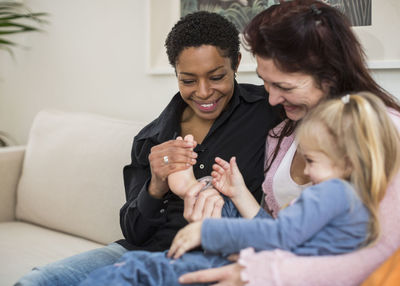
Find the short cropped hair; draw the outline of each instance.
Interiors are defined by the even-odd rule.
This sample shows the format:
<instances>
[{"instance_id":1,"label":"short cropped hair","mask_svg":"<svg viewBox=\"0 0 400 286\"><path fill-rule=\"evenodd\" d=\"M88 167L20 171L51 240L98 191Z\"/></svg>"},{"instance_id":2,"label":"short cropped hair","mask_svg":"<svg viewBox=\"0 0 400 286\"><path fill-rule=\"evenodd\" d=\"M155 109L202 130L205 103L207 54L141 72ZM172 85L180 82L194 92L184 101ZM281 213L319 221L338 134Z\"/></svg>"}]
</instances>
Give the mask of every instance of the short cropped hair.
<instances>
[{"instance_id":1,"label":"short cropped hair","mask_svg":"<svg viewBox=\"0 0 400 286\"><path fill-rule=\"evenodd\" d=\"M165 42L169 63L175 68L179 56L185 48L194 47L199 47L203 45L211 45L216 47L222 52L224 57L229 57L231 61L231 66L234 71L237 67L240 48L239 32L233 23L219 14L203 11L199 11L186 15L177 22L169 33Z\"/></svg>"}]
</instances>

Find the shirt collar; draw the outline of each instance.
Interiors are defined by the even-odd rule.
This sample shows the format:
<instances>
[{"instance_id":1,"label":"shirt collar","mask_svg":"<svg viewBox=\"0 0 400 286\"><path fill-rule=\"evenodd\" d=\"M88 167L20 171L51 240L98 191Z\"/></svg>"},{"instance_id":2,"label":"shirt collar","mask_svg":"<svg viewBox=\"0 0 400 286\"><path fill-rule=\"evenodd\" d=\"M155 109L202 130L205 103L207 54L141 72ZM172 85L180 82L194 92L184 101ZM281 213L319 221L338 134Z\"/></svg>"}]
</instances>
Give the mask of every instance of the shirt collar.
<instances>
[{"instance_id":1,"label":"shirt collar","mask_svg":"<svg viewBox=\"0 0 400 286\"><path fill-rule=\"evenodd\" d=\"M142 134L141 138L152 137L158 144L173 139L174 139L181 133L180 124L181 117L184 110L187 105L183 100L179 92L174 95L174 96L170 102L157 119L153 120L153 127L146 132ZM241 100L251 103L252 102L260 101L260 89L256 90L254 85L246 84L239 85L235 79L234 86L234 93L226 108L216 120L210 130L209 134L225 122L240 103ZM253 88L255 92L251 92ZM261 96L265 98L265 94Z\"/></svg>"}]
</instances>

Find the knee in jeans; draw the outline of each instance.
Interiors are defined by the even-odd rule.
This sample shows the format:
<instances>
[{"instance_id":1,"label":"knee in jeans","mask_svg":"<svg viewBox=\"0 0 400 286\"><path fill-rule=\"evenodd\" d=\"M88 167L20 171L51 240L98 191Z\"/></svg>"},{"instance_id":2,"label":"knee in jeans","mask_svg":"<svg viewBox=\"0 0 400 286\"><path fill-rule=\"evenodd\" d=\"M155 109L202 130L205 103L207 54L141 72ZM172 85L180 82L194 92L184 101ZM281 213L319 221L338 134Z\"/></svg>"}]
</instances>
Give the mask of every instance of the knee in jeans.
<instances>
[{"instance_id":1,"label":"knee in jeans","mask_svg":"<svg viewBox=\"0 0 400 286\"><path fill-rule=\"evenodd\" d=\"M33 285L37 286L46 285L51 285L47 283L46 284L46 280L45 275L42 270L41 267L35 267L31 271L20 278L14 285L15 286L29 286Z\"/></svg>"}]
</instances>

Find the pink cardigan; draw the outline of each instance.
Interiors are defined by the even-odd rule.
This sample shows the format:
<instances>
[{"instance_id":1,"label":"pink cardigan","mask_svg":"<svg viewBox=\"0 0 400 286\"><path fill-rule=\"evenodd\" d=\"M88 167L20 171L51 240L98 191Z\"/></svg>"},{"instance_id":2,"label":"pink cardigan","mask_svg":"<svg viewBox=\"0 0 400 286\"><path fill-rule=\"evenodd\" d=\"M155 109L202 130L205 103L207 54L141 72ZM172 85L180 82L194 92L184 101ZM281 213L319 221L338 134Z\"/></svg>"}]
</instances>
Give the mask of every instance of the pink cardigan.
<instances>
[{"instance_id":1,"label":"pink cardigan","mask_svg":"<svg viewBox=\"0 0 400 286\"><path fill-rule=\"evenodd\" d=\"M380 212L381 236L378 242L372 246L345 254L334 256L315 256L311 257L297 256L289 252L280 250L256 252L251 248L243 249L240 254L239 262L244 268L241 273L243 281L248 281L248 285L277 285L281 286L322 285L326 286L333 285L360 285L368 276L375 269L400 247L400 171L388 187L387 192L380 206ZM263 185L263 189L266 195L265 199L269 209L276 215L280 208L273 195L272 184L272 179L280 162L293 140L293 136L283 139L279 154L267 175ZM389 110L390 115L400 132L400 114L394 111ZM274 150L277 140L269 137L267 149L269 154ZM276 128L280 128L279 124Z\"/></svg>"}]
</instances>

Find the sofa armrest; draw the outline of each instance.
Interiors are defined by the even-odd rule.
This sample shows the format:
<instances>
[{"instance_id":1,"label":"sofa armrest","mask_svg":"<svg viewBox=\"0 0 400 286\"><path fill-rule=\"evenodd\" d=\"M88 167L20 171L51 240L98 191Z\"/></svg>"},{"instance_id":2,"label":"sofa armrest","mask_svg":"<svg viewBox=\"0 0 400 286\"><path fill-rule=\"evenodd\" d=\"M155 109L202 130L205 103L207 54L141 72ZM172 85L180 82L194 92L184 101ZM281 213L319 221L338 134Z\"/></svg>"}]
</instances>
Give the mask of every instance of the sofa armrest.
<instances>
[{"instance_id":1,"label":"sofa armrest","mask_svg":"<svg viewBox=\"0 0 400 286\"><path fill-rule=\"evenodd\" d=\"M21 174L22 166L25 150L25 146L12 146L10 147L6 147L0 148L0 221L11 221L15 219L16 195L16 191L19 180Z\"/></svg>"}]
</instances>

